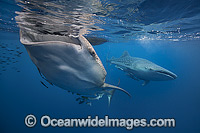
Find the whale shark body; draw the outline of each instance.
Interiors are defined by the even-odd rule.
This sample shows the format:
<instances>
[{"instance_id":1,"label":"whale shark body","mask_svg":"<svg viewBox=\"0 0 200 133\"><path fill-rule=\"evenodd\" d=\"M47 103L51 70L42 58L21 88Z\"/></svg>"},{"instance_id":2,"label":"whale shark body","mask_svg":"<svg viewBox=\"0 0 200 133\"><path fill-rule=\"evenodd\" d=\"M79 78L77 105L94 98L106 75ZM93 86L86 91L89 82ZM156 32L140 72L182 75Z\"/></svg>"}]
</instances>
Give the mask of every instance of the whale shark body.
<instances>
[{"instance_id":1,"label":"whale shark body","mask_svg":"<svg viewBox=\"0 0 200 133\"><path fill-rule=\"evenodd\" d=\"M115 64L116 65L115 67L127 73L128 76L136 80L144 80L143 86L149 83L149 81L160 81L169 80L173 80L177 78L177 75L170 71L152 62L145 59L135 57L131 57L127 51L126 50L120 58L117 58L113 57L109 60L108 60L111 64Z\"/></svg>"},{"instance_id":2,"label":"whale shark body","mask_svg":"<svg viewBox=\"0 0 200 133\"><path fill-rule=\"evenodd\" d=\"M31 59L38 69L45 77L49 82L59 87L82 96L83 97L76 99L81 103L85 102L89 100L95 100L101 98L105 94L108 96L109 104L112 96L116 89L124 92L130 96L128 92L119 87L105 83L106 74L107 74L105 69L100 59L97 55L95 51L92 46L84 36L80 35L79 34L79 38L72 38L64 36L52 35L42 35L21 29L20 34L20 41L25 47Z\"/></svg>"},{"instance_id":3,"label":"whale shark body","mask_svg":"<svg viewBox=\"0 0 200 133\"><path fill-rule=\"evenodd\" d=\"M107 95L110 103L110 100L116 89L126 93L126 94L130 96L128 92L117 86L112 85L105 83L105 79L107 74L105 69L100 59L94 50L92 45L98 45L103 43L108 40L96 37L92 37L86 36L90 33L91 29L96 30L102 30L97 26L95 26L92 20L93 13L88 12L84 5L87 5L89 9L93 8L93 2L87 1L76 1L78 2L71 1L55 2L47 1L33 0L28 4L23 1L19 1L18 5L24 9L20 12L16 11L17 16L15 18L16 22L17 22L20 29L20 41L25 47L32 61L38 69L40 73L48 82L73 93L75 93L80 97L76 100L80 103L85 103L92 100L100 99L103 95ZM52 11L49 7L53 6ZM45 5L52 5L50 6L44 6ZM43 82L41 83L45 86Z\"/></svg>"}]
</instances>

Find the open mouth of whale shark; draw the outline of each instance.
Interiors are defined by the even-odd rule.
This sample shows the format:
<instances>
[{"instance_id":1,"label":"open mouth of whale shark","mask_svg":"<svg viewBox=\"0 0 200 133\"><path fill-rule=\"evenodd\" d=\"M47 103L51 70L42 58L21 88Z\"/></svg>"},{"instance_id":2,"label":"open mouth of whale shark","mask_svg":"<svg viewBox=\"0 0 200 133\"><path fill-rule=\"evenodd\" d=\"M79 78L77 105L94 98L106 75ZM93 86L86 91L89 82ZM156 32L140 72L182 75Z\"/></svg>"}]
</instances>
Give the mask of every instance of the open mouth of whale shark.
<instances>
[{"instance_id":1,"label":"open mouth of whale shark","mask_svg":"<svg viewBox=\"0 0 200 133\"><path fill-rule=\"evenodd\" d=\"M173 79L176 79L178 77L176 75L171 72L164 71L160 70L156 70L155 72L169 77Z\"/></svg>"}]
</instances>

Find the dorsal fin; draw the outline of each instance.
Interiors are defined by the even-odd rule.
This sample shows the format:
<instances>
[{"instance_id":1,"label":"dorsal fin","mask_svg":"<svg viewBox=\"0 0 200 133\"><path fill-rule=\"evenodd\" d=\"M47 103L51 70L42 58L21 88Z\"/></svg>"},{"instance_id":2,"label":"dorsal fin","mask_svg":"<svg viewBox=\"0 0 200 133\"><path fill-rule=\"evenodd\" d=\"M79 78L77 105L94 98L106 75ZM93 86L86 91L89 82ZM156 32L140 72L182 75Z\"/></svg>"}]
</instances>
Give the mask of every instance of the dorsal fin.
<instances>
[{"instance_id":1,"label":"dorsal fin","mask_svg":"<svg viewBox=\"0 0 200 133\"><path fill-rule=\"evenodd\" d=\"M128 52L129 51L124 51L121 57L125 57L130 56Z\"/></svg>"}]
</instances>

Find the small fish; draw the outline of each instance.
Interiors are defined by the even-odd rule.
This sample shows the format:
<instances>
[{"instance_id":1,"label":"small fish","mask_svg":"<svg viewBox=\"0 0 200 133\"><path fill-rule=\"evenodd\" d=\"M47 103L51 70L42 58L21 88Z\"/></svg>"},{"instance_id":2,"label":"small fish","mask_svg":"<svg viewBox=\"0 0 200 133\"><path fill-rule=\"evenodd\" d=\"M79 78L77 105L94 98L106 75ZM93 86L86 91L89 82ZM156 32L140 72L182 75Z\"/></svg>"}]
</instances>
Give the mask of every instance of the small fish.
<instances>
[{"instance_id":1,"label":"small fish","mask_svg":"<svg viewBox=\"0 0 200 133\"><path fill-rule=\"evenodd\" d=\"M81 99L81 98L77 98L76 101L82 100Z\"/></svg>"},{"instance_id":2,"label":"small fish","mask_svg":"<svg viewBox=\"0 0 200 133\"><path fill-rule=\"evenodd\" d=\"M86 102L87 105L91 106L93 104L90 102Z\"/></svg>"},{"instance_id":3,"label":"small fish","mask_svg":"<svg viewBox=\"0 0 200 133\"><path fill-rule=\"evenodd\" d=\"M80 99L79 104L83 104L85 101L86 100L81 100Z\"/></svg>"}]
</instances>

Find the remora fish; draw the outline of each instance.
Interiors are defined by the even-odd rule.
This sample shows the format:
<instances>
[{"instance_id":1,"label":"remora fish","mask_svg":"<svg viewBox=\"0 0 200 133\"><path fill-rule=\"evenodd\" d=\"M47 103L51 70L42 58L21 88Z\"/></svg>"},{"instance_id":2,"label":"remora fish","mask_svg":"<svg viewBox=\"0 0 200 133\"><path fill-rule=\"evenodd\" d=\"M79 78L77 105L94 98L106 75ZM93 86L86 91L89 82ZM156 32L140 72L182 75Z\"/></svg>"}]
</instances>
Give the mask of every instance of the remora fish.
<instances>
[{"instance_id":1,"label":"remora fish","mask_svg":"<svg viewBox=\"0 0 200 133\"><path fill-rule=\"evenodd\" d=\"M91 45L86 38L81 35L77 38L55 35L50 35L38 34L27 30L21 29L20 32L20 41L25 47L30 57L33 62L37 67L41 73L45 76L48 81L59 87L72 92L79 94L84 95L84 99L94 100L101 98L105 94L107 95L109 100L109 105L112 96L115 90L119 90L124 92L130 96L128 92L119 87L115 86L105 83L106 71L100 59Z\"/></svg>"},{"instance_id":2,"label":"remora fish","mask_svg":"<svg viewBox=\"0 0 200 133\"><path fill-rule=\"evenodd\" d=\"M136 80L144 80L143 86L149 83L149 81L160 81L169 80L173 80L177 78L177 75L170 71L160 66L159 66L152 62L145 59L135 57L131 57L127 51L126 50L120 58L115 58L113 57L109 60L107 61L111 63L111 64L115 64L117 68L125 72L132 78Z\"/></svg>"}]
</instances>

